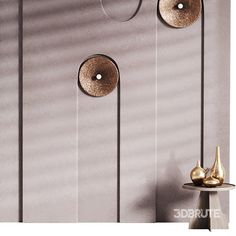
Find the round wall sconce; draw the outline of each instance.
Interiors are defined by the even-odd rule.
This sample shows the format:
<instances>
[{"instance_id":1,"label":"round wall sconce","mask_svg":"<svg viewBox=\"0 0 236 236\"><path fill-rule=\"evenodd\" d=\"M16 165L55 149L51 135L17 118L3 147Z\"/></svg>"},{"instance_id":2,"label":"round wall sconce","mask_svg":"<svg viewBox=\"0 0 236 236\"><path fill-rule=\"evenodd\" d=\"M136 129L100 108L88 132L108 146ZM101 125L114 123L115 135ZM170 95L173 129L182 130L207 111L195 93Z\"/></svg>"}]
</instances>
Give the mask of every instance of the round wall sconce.
<instances>
[{"instance_id":1,"label":"round wall sconce","mask_svg":"<svg viewBox=\"0 0 236 236\"><path fill-rule=\"evenodd\" d=\"M110 58L106 56L102 55L93 55L84 61L81 65L79 71L78 79L78 83L79 87L83 90L83 92L90 96L99 97L105 96L112 92L117 86L119 79L119 71L117 66L115 62Z\"/></svg>"},{"instance_id":2,"label":"round wall sconce","mask_svg":"<svg viewBox=\"0 0 236 236\"><path fill-rule=\"evenodd\" d=\"M201 4L201 0L159 0L159 12L161 17L164 21L165 22L172 27L177 28L182 28L187 27L194 23L199 17L201 13L201 8L202 8Z\"/></svg>"}]
</instances>

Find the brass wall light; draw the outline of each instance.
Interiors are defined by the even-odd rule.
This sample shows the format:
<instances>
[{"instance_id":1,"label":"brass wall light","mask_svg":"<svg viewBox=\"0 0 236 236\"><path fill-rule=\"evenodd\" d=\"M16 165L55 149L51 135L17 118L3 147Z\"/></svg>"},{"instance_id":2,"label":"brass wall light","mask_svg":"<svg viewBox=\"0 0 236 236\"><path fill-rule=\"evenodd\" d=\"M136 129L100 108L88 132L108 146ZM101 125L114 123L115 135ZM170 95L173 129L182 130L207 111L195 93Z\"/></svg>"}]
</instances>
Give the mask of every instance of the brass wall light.
<instances>
[{"instance_id":1,"label":"brass wall light","mask_svg":"<svg viewBox=\"0 0 236 236\"><path fill-rule=\"evenodd\" d=\"M107 56L103 55L93 55L84 61L81 65L79 71L78 80L78 84L82 91L88 95L96 97L100 97L105 96L112 92L116 87L118 83L119 79L119 72L118 68L116 64L112 59Z\"/></svg>"},{"instance_id":2,"label":"brass wall light","mask_svg":"<svg viewBox=\"0 0 236 236\"><path fill-rule=\"evenodd\" d=\"M176 28L183 28L189 26L195 22L199 17L201 13L202 3L201 5L201 0L159 0L159 12L162 19L169 25Z\"/></svg>"}]
</instances>

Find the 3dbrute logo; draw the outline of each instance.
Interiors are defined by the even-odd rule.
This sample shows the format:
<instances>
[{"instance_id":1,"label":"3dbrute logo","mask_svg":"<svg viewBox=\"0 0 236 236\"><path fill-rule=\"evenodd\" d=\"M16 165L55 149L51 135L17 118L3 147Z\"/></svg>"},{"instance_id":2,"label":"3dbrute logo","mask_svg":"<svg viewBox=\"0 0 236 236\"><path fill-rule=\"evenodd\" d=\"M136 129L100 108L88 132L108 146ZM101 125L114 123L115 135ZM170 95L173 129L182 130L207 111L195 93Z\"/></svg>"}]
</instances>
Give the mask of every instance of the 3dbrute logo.
<instances>
[{"instance_id":1,"label":"3dbrute logo","mask_svg":"<svg viewBox=\"0 0 236 236\"><path fill-rule=\"evenodd\" d=\"M197 218L210 218L208 217L220 218L220 210L218 209L185 209L174 209L174 217L177 218L185 219Z\"/></svg>"}]
</instances>

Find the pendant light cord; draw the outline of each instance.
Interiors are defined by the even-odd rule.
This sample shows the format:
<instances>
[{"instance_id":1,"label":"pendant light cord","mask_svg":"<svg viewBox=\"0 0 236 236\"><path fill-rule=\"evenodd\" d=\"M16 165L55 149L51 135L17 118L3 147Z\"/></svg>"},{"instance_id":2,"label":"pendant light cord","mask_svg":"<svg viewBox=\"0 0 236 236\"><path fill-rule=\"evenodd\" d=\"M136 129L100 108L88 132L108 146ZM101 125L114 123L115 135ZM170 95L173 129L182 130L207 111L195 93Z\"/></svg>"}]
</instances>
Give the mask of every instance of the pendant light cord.
<instances>
[{"instance_id":1,"label":"pendant light cord","mask_svg":"<svg viewBox=\"0 0 236 236\"><path fill-rule=\"evenodd\" d=\"M19 176L18 183L18 220L19 222L23 222L23 0L18 0L18 159L19 157L18 164L18 178Z\"/></svg>"},{"instance_id":2,"label":"pendant light cord","mask_svg":"<svg viewBox=\"0 0 236 236\"><path fill-rule=\"evenodd\" d=\"M204 0L201 0L202 5L201 24L201 135L200 133L201 143L200 148L201 164L202 168L204 165L204 116L205 118L204 110L205 92L205 52L205 15L204 4Z\"/></svg>"},{"instance_id":3,"label":"pendant light cord","mask_svg":"<svg viewBox=\"0 0 236 236\"><path fill-rule=\"evenodd\" d=\"M118 82L117 89L117 222L120 223L120 130L121 114L120 112L121 108L120 89L120 77Z\"/></svg>"}]
</instances>

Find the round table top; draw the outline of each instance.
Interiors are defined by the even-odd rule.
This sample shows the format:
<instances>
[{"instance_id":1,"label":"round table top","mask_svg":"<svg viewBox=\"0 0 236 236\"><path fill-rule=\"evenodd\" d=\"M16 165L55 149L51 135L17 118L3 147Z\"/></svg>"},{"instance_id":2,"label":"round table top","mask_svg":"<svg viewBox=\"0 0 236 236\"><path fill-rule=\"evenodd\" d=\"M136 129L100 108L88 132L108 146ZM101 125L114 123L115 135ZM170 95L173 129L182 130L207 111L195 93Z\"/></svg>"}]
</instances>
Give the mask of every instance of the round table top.
<instances>
[{"instance_id":1,"label":"round table top","mask_svg":"<svg viewBox=\"0 0 236 236\"><path fill-rule=\"evenodd\" d=\"M196 186L192 183L187 183L182 186L185 189L191 190L204 191L211 192L218 191L216 192L221 191L227 191L231 190L235 188L235 185L227 183L223 183L221 186L213 187L197 186Z\"/></svg>"}]
</instances>

